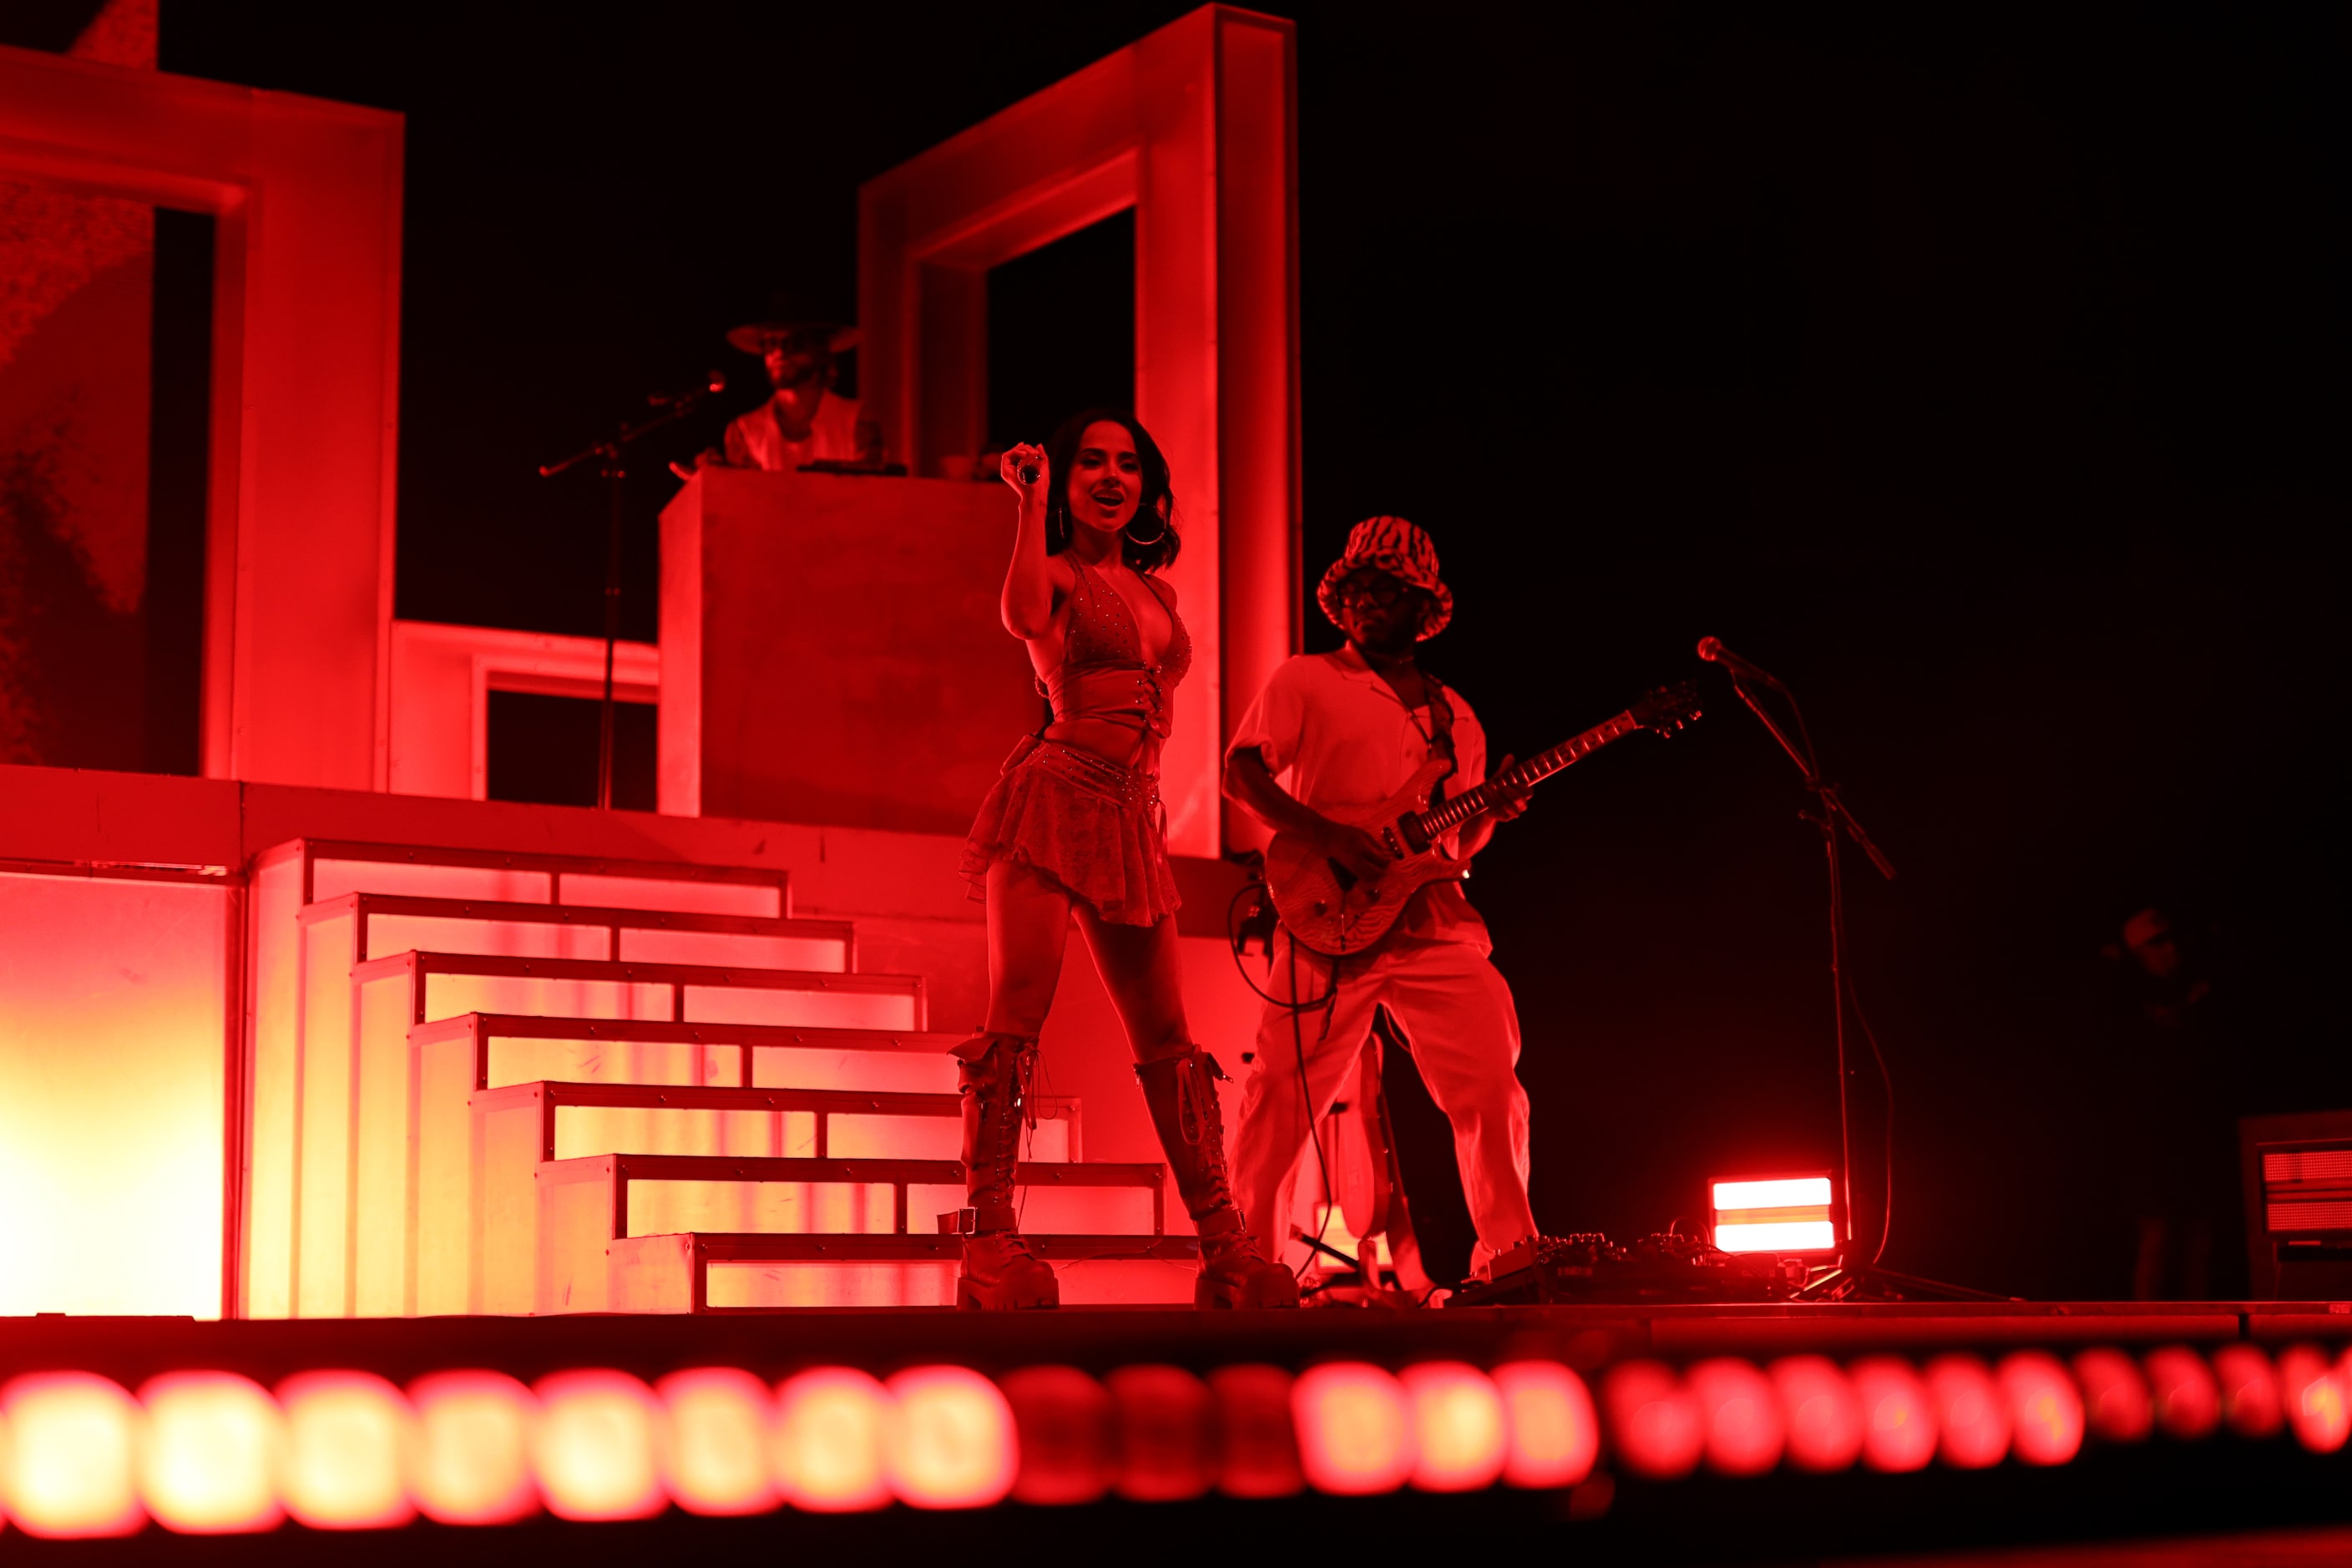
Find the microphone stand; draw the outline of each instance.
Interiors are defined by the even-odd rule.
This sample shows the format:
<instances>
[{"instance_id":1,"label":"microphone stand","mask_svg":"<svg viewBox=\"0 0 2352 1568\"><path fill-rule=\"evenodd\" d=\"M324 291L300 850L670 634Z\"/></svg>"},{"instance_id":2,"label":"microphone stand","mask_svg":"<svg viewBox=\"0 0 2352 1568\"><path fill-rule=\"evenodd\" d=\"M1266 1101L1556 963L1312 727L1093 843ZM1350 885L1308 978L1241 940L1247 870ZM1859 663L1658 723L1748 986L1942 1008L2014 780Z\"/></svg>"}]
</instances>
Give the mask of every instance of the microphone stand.
<instances>
[{"instance_id":1,"label":"microphone stand","mask_svg":"<svg viewBox=\"0 0 2352 1568\"><path fill-rule=\"evenodd\" d=\"M553 478L593 459L609 489L610 501L604 623L604 653L596 805L600 809L612 809L616 735L614 676L622 583L622 546L625 512L625 448L655 431L674 423L698 408L710 391L699 389L674 397L651 399L664 411L635 424L621 422L614 435L556 462L540 465L537 471L541 478Z\"/></svg>"},{"instance_id":2,"label":"microphone stand","mask_svg":"<svg viewBox=\"0 0 2352 1568\"><path fill-rule=\"evenodd\" d=\"M1768 672L1746 661L1721 661L1738 698L1760 721L1802 776L1815 806L1800 814L1821 832L1828 873L1830 965L1832 991L1841 1145L1840 1188L1844 1222L1838 1263L1800 1292L1799 1299L1812 1301L1846 1300L1864 1294L1888 1300L1914 1299L2000 1300L2006 1297L1882 1268L1875 1251L1865 1260L1855 1239L1852 1182L1853 1160L1847 1018L1849 984L1843 967L1843 917L1840 832L1852 838L1885 880L1895 880L1895 869L1843 803L1837 787L1824 779L1800 706L1786 686ZM1787 703L1796 725L1795 740L1759 700L1749 686L1750 679L1769 687ZM1891 1212L1891 1172L1885 1205Z\"/></svg>"}]
</instances>

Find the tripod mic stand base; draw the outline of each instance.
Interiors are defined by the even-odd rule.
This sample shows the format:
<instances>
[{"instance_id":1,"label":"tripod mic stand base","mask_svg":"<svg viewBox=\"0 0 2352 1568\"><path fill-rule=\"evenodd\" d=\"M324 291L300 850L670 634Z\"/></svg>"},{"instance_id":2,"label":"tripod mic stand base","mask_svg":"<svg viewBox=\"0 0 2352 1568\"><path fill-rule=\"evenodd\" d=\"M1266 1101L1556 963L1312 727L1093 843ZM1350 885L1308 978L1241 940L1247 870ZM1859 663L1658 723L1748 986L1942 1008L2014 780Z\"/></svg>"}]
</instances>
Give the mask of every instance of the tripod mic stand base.
<instances>
[{"instance_id":1,"label":"tripod mic stand base","mask_svg":"<svg viewBox=\"0 0 2352 1568\"><path fill-rule=\"evenodd\" d=\"M1843 1258L1808 1284L1793 1300L1806 1302L2015 1301L2016 1298L1888 1269L1860 1260Z\"/></svg>"}]
</instances>

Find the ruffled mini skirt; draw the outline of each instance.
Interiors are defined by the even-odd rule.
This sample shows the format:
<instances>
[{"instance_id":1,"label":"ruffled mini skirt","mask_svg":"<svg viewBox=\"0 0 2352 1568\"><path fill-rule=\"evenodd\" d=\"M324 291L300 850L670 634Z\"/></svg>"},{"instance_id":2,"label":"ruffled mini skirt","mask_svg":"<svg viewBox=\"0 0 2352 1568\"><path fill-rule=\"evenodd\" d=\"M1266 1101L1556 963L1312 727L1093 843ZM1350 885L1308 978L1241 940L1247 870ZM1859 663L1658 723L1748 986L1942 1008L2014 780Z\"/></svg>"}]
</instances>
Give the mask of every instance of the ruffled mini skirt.
<instances>
[{"instance_id":1,"label":"ruffled mini skirt","mask_svg":"<svg viewBox=\"0 0 2352 1568\"><path fill-rule=\"evenodd\" d=\"M961 865L973 899L985 900L985 879L994 862L1008 859L1035 870L1093 908L1105 922L1148 927L1177 910L1180 901L1165 847L1162 806L1155 776L1132 770L1082 750L1030 736L1015 749L980 809Z\"/></svg>"}]
</instances>

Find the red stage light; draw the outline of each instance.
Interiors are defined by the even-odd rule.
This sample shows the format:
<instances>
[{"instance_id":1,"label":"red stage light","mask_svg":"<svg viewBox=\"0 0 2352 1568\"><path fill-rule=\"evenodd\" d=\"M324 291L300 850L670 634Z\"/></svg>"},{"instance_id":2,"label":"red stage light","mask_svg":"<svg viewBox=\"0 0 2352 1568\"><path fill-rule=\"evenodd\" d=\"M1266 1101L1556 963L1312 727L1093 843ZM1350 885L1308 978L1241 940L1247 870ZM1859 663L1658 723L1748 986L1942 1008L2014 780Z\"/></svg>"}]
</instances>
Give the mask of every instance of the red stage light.
<instances>
[{"instance_id":1,"label":"red stage light","mask_svg":"<svg viewBox=\"0 0 2352 1568\"><path fill-rule=\"evenodd\" d=\"M1297 1495L1306 1485L1292 1411L1293 1379L1286 1370L1270 1365L1246 1363L1217 1368L1206 1380L1216 1405L1222 1464L1218 1488L1227 1495L1239 1498L1273 1498Z\"/></svg>"},{"instance_id":2,"label":"red stage light","mask_svg":"<svg viewBox=\"0 0 2352 1568\"><path fill-rule=\"evenodd\" d=\"M1726 1252L1796 1254L1835 1250L1837 1243L1832 1215L1832 1183L1827 1173L1759 1178L1717 1178L1711 1181L1715 1246Z\"/></svg>"},{"instance_id":3,"label":"red stage light","mask_svg":"<svg viewBox=\"0 0 2352 1568\"><path fill-rule=\"evenodd\" d=\"M162 1375L143 1384L139 1396L146 1415L140 1448L140 1489L148 1512L167 1528L184 1533L235 1533L272 1530L283 1521L276 1486L285 1434L282 1415L268 1392L248 1379L224 1372L184 1372Z\"/></svg>"},{"instance_id":4,"label":"red stage light","mask_svg":"<svg viewBox=\"0 0 2352 1568\"><path fill-rule=\"evenodd\" d=\"M1492 1487L1503 1473L1508 1447L1503 1403L1493 1380L1478 1369L1460 1362L1431 1362L1410 1366L1400 1375L1412 1415L1415 1458L1411 1483L1418 1489L1443 1493L1478 1490Z\"/></svg>"},{"instance_id":5,"label":"red stage light","mask_svg":"<svg viewBox=\"0 0 2352 1568\"><path fill-rule=\"evenodd\" d=\"M660 1412L651 1390L637 1378L616 1371L583 1370L551 1374L534 1387L540 1408L531 1440L534 1467L549 1510L562 1519L589 1521L646 1518L661 1511L667 1504L656 1457L656 1432Z\"/></svg>"},{"instance_id":6,"label":"red stage light","mask_svg":"<svg viewBox=\"0 0 2352 1568\"><path fill-rule=\"evenodd\" d=\"M1510 1486L1533 1489L1576 1486L1589 1476L1600 1450L1600 1427L1591 1398L1581 1378L1570 1367L1548 1361L1520 1361L1495 1367L1492 1377L1502 1403L1508 1438L1501 1479Z\"/></svg>"},{"instance_id":7,"label":"red stage light","mask_svg":"<svg viewBox=\"0 0 2352 1568\"><path fill-rule=\"evenodd\" d=\"M774 1411L771 1391L761 1380L738 1368L709 1367L675 1372L654 1385L664 1415L656 1429L662 1483L670 1498L687 1511L711 1517L764 1513L780 1501L768 1462L767 1445Z\"/></svg>"},{"instance_id":8,"label":"red stage light","mask_svg":"<svg viewBox=\"0 0 2352 1568\"><path fill-rule=\"evenodd\" d=\"M1064 1366L1032 1366L1003 1377L1000 1384L1013 1415L1021 1462L1011 1496L1031 1505L1075 1505L1095 1501L1106 1493L1112 1479L1112 1397L1100 1382L1078 1369Z\"/></svg>"},{"instance_id":9,"label":"red stage light","mask_svg":"<svg viewBox=\"0 0 2352 1568\"><path fill-rule=\"evenodd\" d=\"M2193 1350L2177 1346L2159 1349L2147 1354L2145 1364L2150 1387L2157 1427L2168 1436L2181 1439L2201 1438L2210 1434L2220 1423L2220 1392L2210 1366Z\"/></svg>"},{"instance_id":10,"label":"red stage light","mask_svg":"<svg viewBox=\"0 0 2352 1568\"><path fill-rule=\"evenodd\" d=\"M56 1372L23 1375L0 1389L0 1417L9 1440L0 1482L8 1515L30 1535L53 1539L116 1536L136 1532L144 1521L133 1469L139 1439L140 1410L128 1393L111 1381L83 1373Z\"/></svg>"},{"instance_id":11,"label":"red stage light","mask_svg":"<svg viewBox=\"0 0 2352 1568\"><path fill-rule=\"evenodd\" d=\"M2154 1409L2147 1385L2137 1363L2126 1353L2112 1349L2094 1348L2074 1356L2072 1369L2082 1389L2088 1433L2103 1442L2128 1444L2146 1440L2154 1425Z\"/></svg>"},{"instance_id":12,"label":"red stage light","mask_svg":"<svg viewBox=\"0 0 2352 1568\"><path fill-rule=\"evenodd\" d=\"M2220 1346L2211 1356L2223 1420L2231 1431L2242 1437L2261 1438L2276 1436L2284 1421L2277 1379L2267 1355L2259 1347L2240 1342Z\"/></svg>"},{"instance_id":13,"label":"red stage light","mask_svg":"<svg viewBox=\"0 0 2352 1568\"><path fill-rule=\"evenodd\" d=\"M913 1368L892 1376L887 1386L891 1401L885 1424L885 1456L889 1486L902 1502L923 1509L982 1508L1002 1500L1011 1490L1018 1468L1017 1438L1010 1408L997 1386L977 1372L956 1365Z\"/></svg>"},{"instance_id":14,"label":"red stage light","mask_svg":"<svg viewBox=\"0 0 2352 1568\"><path fill-rule=\"evenodd\" d=\"M1105 1381L1116 1412L1119 1461L1116 1488L1120 1496L1135 1501L1183 1501L1204 1495L1215 1479L1213 1414L1208 1387L1194 1374L1171 1365L1134 1365L1113 1371Z\"/></svg>"},{"instance_id":15,"label":"red stage light","mask_svg":"<svg viewBox=\"0 0 2352 1568\"><path fill-rule=\"evenodd\" d=\"M1769 1374L1780 1406L1788 1460L1798 1469L1827 1474L1851 1468L1863 1449L1863 1418L1851 1381L1832 1361L1815 1354L1781 1358L1771 1365Z\"/></svg>"},{"instance_id":16,"label":"red stage light","mask_svg":"<svg viewBox=\"0 0 2352 1568\"><path fill-rule=\"evenodd\" d=\"M322 1371L297 1374L279 1384L276 1394L285 1420L286 1440L279 1486L283 1504L296 1521L313 1529L375 1529L404 1525L415 1516L402 1476L402 1455L411 1440L412 1419L406 1399L394 1385L375 1374L353 1371Z\"/></svg>"},{"instance_id":17,"label":"red stage light","mask_svg":"<svg viewBox=\"0 0 2352 1568\"><path fill-rule=\"evenodd\" d=\"M415 1415L408 1468L410 1496L425 1517L445 1524L489 1525L511 1522L535 1512L540 1503L530 1462L530 1431L534 1403L530 1390L511 1376L491 1371L457 1371L427 1375L410 1386L409 1398Z\"/></svg>"},{"instance_id":18,"label":"red stage light","mask_svg":"<svg viewBox=\"0 0 2352 1568\"><path fill-rule=\"evenodd\" d=\"M1413 1470L1414 1454L1408 1406L1400 1381L1380 1368L1360 1362L1320 1364L1299 1375L1292 1386L1292 1405L1302 1468L1308 1483L1321 1492L1351 1496L1389 1492L1402 1487Z\"/></svg>"},{"instance_id":19,"label":"red stage light","mask_svg":"<svg viewBox=\"0 0 2352 1568\"><path fill-rule=\"evenodd\" d=\"M1983 1363L1973 1356L1952 1354L1936 1357L1926 1365L1923 1375L1940 1432L1938 1453L1944 1463L1956 1468L1973 1469L1998 1466L2011 1446L2009 1410L1994 1378Z\"/></svg>"},{"instance_id":20,"label":"red stage light","mask_svg":"<svg viewBox=\"0 0 2352 1568\"><path fill-rule=\"evenodd\" d=\"M2046 1352L2028 1351L2012 1353L2001 1361L1995 1375L2004 1399L2011 1430L2011 1448L2019 1461L2032 1466L2057 1466L2072 1461L2081 1449L2086 1422L2081 1396L2064 1367Z\"/></svg>"},{"instance_id":21,"label":"red stage light","mask_svg":"<svg viewBox=\"0 0 2352 1568\"><path fill-rule=\"evenodd\" d=\"M2352 1434L2352 1407L2347 1407L2346 1379L2321 1351L2306 1344L2287 1349L2279 1358L2278 1374L2287 1422L2299 1442L2311 1452L2331 1453L2340 1449Z\"/></svg>"},{"instance_id":22,"label":"red stage light","mask_svg":"<svg viewBox=\"0 0 2352 1568\"><path fill-rule=\"evenodd\" d=\"M1779 1399L1769 1378L1752 1363L1739 1358L1716 1358L1691 1366L1685 1376L1703 1424L1706 1458L1709 1468L1721 1474L1744 1477L1764 1474L1779 1464L1784 1443L1784 1427Z\"/></svg>"},{"instance_id":23,"label":"red stage light","mask_svg":"<svg viewBox=\"0 0 2352 1568\"><path fill-rule=\"evenodd\" d=\"M889 1395L879 1382L861 1370L824 1367L801 1373L780 1385L774 1455L776 1476L787 1501L810 1511L854 1511L883 1507L891 1498L883 1454Z\"/></svg>"},{"instance_id":24,"label":"red stage light","mask_svg":"<svg viewBox=\"0 0 2352 1568\"><path fill-rule=\"evenodd\" d=\"M1862 1460L1867 1468L1883 1474L1910 1473L1925 1468L1934 1458L1938 1446L1939 1428L1935 1402L1926 1384L1908 1363L1890 1355L1861 1358L1849 1369L1860 1412Z\"/></svg>"},{"instance_id":25,"label":"red stage light","mask_svg":"<svg viewBox=\"0 0 2352 1568\"><path fill-rule=\"evenodd\" d=\"M1696 1401L1668 1367L1655 1362L1637 1361L1620 1364L1610 1373L1602 1384L1601 1403L1612 1447L1632 1473L1651 1479L1676 1479L1690 1473L1699 1464L1706 1437Z\"/></svg>"}]
</instances>

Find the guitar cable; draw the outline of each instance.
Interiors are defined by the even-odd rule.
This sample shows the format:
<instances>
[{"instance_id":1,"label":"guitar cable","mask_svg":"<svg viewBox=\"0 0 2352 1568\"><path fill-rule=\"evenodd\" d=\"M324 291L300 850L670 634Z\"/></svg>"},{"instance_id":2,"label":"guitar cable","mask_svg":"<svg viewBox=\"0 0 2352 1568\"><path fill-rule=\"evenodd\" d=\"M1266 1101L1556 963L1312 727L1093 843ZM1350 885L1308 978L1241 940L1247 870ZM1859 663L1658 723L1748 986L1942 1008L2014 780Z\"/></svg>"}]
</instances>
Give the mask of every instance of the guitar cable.
<instances>
[{"instance_id":1,"label":"guitar cable","mask_svg":"<svg viewBox=\"0 0 2352 1568\"><path fill-rule=\"evenodd\" d=\"M1238 973L1256 995L1288 1013L1293 1035L1294 1053L1308 1137L1315 1152L1325 1199L1307 1265L1313 1263L1316 1252L1323 1249L1336 1200L1328 1157L1320 1138L1304 1055L1302 1014L1314 1008L1324 1011L1324 1026L1318 1043L1328 1037L1336 1005L1340 959L1332 959L1328 983L1321 996L1307 1001L1297 1001L1297 944L1294 936L1288 945L1290 1001L1282 1000L1256 984L1243 962L1244 941L1235 916L1244 900L1257 891L1271 900L1270 889L1263 880L1244 884L1229 903L1227 920L1229 943ZM1273 938L1269 937L1267 957L1271 968ZM1295 1279L1303 1277L1303 1268L1292 1270Z\"/></svg>"}]
</instances>

